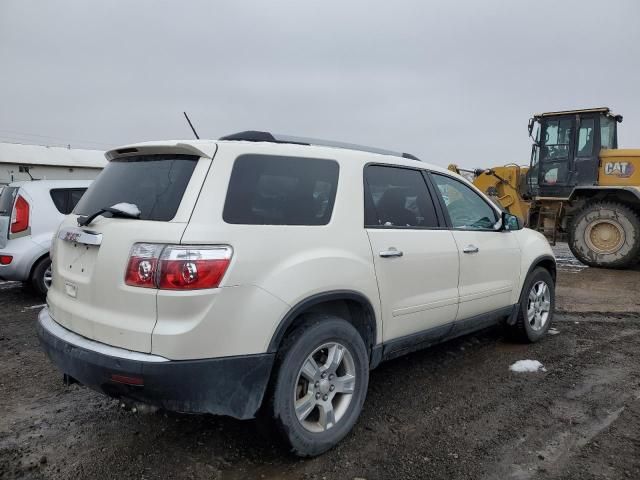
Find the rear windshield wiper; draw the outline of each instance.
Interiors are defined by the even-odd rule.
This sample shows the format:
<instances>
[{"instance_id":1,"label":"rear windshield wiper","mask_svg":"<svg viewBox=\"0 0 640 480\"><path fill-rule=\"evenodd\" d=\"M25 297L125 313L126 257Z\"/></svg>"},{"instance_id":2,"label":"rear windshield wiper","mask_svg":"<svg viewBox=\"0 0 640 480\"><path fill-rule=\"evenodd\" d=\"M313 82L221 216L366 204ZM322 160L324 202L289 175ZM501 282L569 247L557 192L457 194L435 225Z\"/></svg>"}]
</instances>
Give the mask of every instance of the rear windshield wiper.
<instances>
[{"instance_id":1,"label":"rear windshield wiper","mask_svg":"<svg viewBox=\"0 0 640 480\"><path fill-rule=\"evenodd\" d=\"M112 206L103 208L90 215L78 217L77 222L80 227L89 225L97 217L105 213L111 213L112 217L138 219L141 213L139 209L135 204L124 203L120 203Z\"/></svg>"}]
</instances>

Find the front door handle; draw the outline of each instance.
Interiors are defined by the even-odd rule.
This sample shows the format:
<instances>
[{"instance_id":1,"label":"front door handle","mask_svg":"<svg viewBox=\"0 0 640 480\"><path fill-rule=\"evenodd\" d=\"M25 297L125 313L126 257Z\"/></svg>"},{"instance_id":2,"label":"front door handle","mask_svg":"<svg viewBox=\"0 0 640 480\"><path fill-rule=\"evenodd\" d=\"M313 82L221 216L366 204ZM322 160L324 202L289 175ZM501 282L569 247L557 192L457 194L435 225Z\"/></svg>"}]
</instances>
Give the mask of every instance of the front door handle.
<instances>
[{"instance_id":1,"label":"front door handle","mask_svg":"<svg viewBox=\"0 0 640 480\"><path fill-rule=\"evenodd\" d=\"M386 258L391 257L401 257L403 256L403 252L398 250L393 247L391 247L387 250L379 252L380 257Z\"/></svg>"},{"instance_id":2,"label":"front door handle","mask_svg":"<svg viewBox=\"0 0 640 480\"><path fill-rule=\"evenodd\" d=\"M476 246L472 244L469 245L463 248L463 252L471 254L472 253L477 253L479 252L479 248Z\"/></svg>"}]
</instances>

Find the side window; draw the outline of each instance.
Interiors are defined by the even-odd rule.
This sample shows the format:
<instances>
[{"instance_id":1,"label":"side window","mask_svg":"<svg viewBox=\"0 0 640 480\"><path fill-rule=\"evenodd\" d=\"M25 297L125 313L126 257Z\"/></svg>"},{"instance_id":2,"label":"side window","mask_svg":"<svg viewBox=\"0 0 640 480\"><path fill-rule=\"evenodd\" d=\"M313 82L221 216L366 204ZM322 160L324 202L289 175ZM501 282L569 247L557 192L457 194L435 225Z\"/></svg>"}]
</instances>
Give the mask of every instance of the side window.
<instances>
[{"instance_id":1,"label":"side window","mask_svg":"<svg viewBox=\"0 0 640 480\"><path fill-rule=\"evenodd\" d=\"M70 190L69 195L70 193L69 200L69 213L73 210L87 189L85 188L81 189L74 189Z\"/></svg>"},{"instance_id":2,"label":"side window","mask_svg":"<svg viewBox=\"0 0 640 480\"><path fill-rule=\"evenodd\" d=\"M610 117L606 116L601 116L600 118L601 148L606 149L612 149L617 148L616 140L615 136L616 130L616 120Z\"/></svg>"},{"instance_id":3,"label":"side window","mask_svg":"<svg viewBox=\"0 0 640 480\"><path fill-rule=\"evenodd\" d=\"M372 165L365 168L365 222L367 227L438 228L438 223L434 205L421 171L396 167L376 166Z\"/></svg>"},{"instance_id":4,"label":"side window","mask_svg":"<svg viewBox=\"0 0 640 480\"><path fill-rule=\"evenodd\" d=\"M68 207L68 189L54 189L50 191L51 197L56 208L59 212L66 215L72 211Z\"/></svg>"},{"instance_id":5,"label":"side window","mask_svg":"<svg viewBox=\"0 0 640 480\"><path fill-rule=\"evenodd\" d=\"M81 189L52 189L50 192L51 197L57 210L64 215L71 213L86 190L86 187Z\"/></svg>"},{"instance_id":6,"label":"side window","mask_svg":"<svg viewBox=\"0 0 640 480\"><path fill-rule=\"evenodd\" d=\"M459 229L482 230L493 230L493 226L497 221L496 211L477 193L467 185L453 178L444 175L436 174L432 174L432 178L440 193L450 217L453 228Z\"/></svg>"},{"instance_id":7,"label":"side window","mask_svg":"<svg viewBox=\"0 0 640 480\"><path fill-rule=\"evenodd\" d=\"M242 155L235 160L231 175L223 212L223 221L233 224L286 225L325 225L329 223L333 209L338 181L339 167L334 160L260 155Z\"/></svg>"},{"instance_id":8,"label":"side window","mask_svg":"<svg viewBox=\"0 0 640 480\"><path fill-rule=\"evenodd\" d=\"M593 155L594 139L594 119L581 119L578 134L578 142L577 157L589 157Z\"/></svg>"}]
</instances>

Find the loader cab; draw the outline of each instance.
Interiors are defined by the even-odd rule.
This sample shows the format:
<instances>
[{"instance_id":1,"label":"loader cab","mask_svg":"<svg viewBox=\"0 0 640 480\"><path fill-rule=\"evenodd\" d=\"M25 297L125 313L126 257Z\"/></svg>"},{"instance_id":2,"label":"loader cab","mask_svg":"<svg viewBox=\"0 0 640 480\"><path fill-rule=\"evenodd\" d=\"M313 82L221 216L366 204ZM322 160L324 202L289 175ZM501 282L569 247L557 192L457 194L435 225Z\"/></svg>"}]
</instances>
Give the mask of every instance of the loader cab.
<instances>
[{"instance_id":1,"label":"loader cab","mask_svg":"<svg viewBox=\"0 0 640 480\"><path fill-rule=\"evenodd\" d=\"M617 149L617 123L622 121L622 116L612 114L608 108L591 109L544 113L534 115L529 121L529 133L534 142L532 147L531 166L528 176L529 195L533 196L563 198L568 198L575 187L594 185L598 183L599 154L601 149Z\"/></svg>"}]
</instances>

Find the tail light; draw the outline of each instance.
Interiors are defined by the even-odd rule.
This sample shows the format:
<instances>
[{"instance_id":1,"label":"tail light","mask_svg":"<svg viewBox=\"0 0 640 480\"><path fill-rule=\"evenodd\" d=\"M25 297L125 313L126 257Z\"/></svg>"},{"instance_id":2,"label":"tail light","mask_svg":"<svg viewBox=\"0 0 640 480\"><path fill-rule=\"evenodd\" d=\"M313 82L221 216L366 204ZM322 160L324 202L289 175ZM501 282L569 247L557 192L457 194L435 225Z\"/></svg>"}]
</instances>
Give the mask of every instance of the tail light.
<instances>
[{"instance_id":1,"label":"tail light","mask_svg":"<svg viewBox=\"0 0 640 480\"><path fill-rule=\"evenodd\" d=\"M164 245L141 243L136 243L132 248L125 276L125 283L128 285L149 288L156 288L157 284L156 280L158 260Z\"/></svg>"},{"instance_id":2,"label":"tail light","mask_svg":"<svg viewBox=\"0 0 640 480\"><path fill-rule=\"evenodd\" d=\"M12 211L11 220L10 233L19 233L24 231L28 229L29 225L30 208L29 204L25 198L20 195L18 195L15 202L14 207Z\"/></svg>"},{"instance_id":3,"label":"tail light","mask_svg":"<svg viewBox=\"0 0 640 480\"><path fill-rule=\"evenodd\" d=\"M0 265L7 265L11 264L13 257L14 256L8 255L0 255Z\"/></svg>"},{"instance_id":4,"label":"tail light","mask_svg":"<svg viewBox=\"0 0 640 480\"><path fill-rule=\"evenodd\" d=\"M127 285L168 290L188 290L217 288L228 268L232 255L232 249L228 246L194 246L166 245L139 243L133 246L124 280Z\"/></svg>"}]
</instances>

